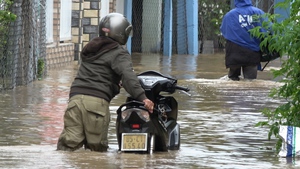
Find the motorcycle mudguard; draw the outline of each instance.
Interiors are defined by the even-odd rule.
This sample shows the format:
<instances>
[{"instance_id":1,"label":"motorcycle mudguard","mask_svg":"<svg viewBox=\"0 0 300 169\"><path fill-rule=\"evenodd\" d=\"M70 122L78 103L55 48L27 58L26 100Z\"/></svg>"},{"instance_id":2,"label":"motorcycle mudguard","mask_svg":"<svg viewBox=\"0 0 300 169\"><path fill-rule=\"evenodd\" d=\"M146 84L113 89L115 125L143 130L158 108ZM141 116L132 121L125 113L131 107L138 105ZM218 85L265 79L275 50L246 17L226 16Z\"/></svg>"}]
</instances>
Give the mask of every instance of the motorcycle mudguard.
<instances>
[{"instance_id":1,"label":"motorcycle mudguard","mask_svg":"<svg viewBox=\"0 0 300 169\"><path fill-rule=\"evenodd\" d=\"M180 146L180 128L179 124L176 123L174 127L175 128L171 128L173 129L169 131L169 148L167 149L172 150L179 150Z\"/></svg>"}]
</instances>

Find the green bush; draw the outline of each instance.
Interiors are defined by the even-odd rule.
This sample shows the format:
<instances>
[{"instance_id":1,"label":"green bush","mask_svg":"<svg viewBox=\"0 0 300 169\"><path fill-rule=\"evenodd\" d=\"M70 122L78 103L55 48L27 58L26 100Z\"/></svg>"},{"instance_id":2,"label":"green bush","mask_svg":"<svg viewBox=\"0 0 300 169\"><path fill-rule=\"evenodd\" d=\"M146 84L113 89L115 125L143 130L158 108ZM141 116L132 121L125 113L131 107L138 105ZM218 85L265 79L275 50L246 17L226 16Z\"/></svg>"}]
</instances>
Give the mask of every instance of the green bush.
<instances>
[{"instance_id":1,"label":"green bush","mask_svg":"<svg viewBox=\"0 0 300 169\"><path fill-rule=\"evenodd\" d=\"M285 56L288 58L284 60L283 59L281 69L272 71L274 77L284 77L279 81L283 84L281 87L272 89L270 97L274 98L278 98L285 101L274 110L268 109L263 110L262 114L266 116L268 120L259 122L256 126L267 126L269 129L268 137L270 140L273 135L277 140L276 149L278 153L282 140L278 137L280 125L286 125L300 127L300 33L300 11L299 13L300 5L300 1L296 1L292 2L292 4L290 0L285 0L285 1L276 5L276 7L285 8L290 6L290 16L286 19L281 22L276 22L277 18L281 16L277 15L268 15L269 20L274 22L271 27L272 31L272 35L265 34L258 32L259 28L255 28L251 31L255 36L260 37L265 37L263 43L261 43L261 47L262 47L269 42L269 50L279 49L281 56ZM264 24L265 26L269 24Z\"/></svg>"},{"instance_id":2,"label":"green bush","mask_svg":"<svg viewBox=\"0 0 300 169\"><path fill-rule=\"evenodd\" d=\"M10 11L9 9L13 3L13 1L11 0L0 0L0 4L3 4L4 8L5 9L1 9L0 12L0 24L4 22L10 21L14 21L15 20L17 16Z\"/></svg>"},{"instance_id":3,"label":"green bush","mask_svg":"<svg viewBox=\"0 0 300 169\"><path fill-rule=\"evenodd\" d=\"M39 80L43 77L45 66L45 61L44 60L40 58L39 60L38 58L37 72L37 76Z\"/></svg>"}]
</instances>

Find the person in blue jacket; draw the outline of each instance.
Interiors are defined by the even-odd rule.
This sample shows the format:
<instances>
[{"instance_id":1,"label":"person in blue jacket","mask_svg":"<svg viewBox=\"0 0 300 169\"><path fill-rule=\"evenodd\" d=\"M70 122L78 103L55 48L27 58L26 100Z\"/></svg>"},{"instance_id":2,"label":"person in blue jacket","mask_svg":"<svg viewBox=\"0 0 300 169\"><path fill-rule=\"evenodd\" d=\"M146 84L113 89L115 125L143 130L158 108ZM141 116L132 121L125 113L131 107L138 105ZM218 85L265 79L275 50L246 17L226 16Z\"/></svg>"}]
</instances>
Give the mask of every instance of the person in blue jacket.
<instances>
[{"instance_id":1,"label":"person in blue jacket","mask_svg":"<svg viewBox=\"0 0 300 169\"><path fill-rule=\"evenodd\" d=\"M260 49L260 39L256 38L251 35L249 30L257 26L261 26L263 21L263 17L254 17L257 16L261 16L265 13L261 9L254 7L251 0L234 0L235 8L226 13L223 18L222 23L220 29L223 36L226 40L225 51L225 62L226 68L229 68L228 77L232 80L240 80L240 76L242 71L244 79L257 79L257 66L260 65L260 58L261 54Z\"/></svg>"}]
</instances>

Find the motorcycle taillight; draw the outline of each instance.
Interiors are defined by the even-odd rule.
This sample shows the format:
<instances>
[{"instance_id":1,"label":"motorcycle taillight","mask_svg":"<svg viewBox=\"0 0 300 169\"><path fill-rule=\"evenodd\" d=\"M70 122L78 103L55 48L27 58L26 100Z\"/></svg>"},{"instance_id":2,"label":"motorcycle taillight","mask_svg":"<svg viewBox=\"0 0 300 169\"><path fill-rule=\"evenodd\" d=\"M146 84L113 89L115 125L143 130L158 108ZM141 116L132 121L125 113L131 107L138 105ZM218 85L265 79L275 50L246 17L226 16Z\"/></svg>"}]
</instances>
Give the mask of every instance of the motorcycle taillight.
<instances>
[{"instance_id":1,"label":"motorcycle taillight","mask_svg":"<svg viewBox=\"0 0 300 169\"><path fill-rule=\"evenodd\" d=\"M124 121L128 121L127 120L130 116L132 111L128 110L123 111L121 112L121 116Z\"/></svg>"},{"instance_id":2,"label":"motorcycle taillight","mask_svg":"<svg viewBox=\"0 0 300 169\"><path fill-rule=\"evenodd\" d=\"M139 117L146 122L150 121L150 118L149 113L150 112L143 110L136 112Z\"/></svg>"},{"instance_id":3,"label":"motorcycle taillight","mask_svg":"<svg viewBox=\"0 0 300 169\"><path fill-rule=\"evenodd\" d=\"M137 115L138 115L139 118L146 122L150 121L150 119L149 112L144 110L135 108L130 108L132 109L128 109L121 112L121 116L124 121L127 121L129 119L133 112L134 113Z\"/></svg>"}]
</instances>

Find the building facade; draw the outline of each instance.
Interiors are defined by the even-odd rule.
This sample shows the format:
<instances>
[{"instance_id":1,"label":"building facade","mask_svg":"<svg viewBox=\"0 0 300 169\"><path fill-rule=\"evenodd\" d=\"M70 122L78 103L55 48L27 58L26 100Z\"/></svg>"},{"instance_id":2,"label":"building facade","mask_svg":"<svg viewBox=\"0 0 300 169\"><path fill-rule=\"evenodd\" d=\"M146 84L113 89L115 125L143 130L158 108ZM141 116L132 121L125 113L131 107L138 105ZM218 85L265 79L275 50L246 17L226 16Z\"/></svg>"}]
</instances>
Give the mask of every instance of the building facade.
<instances>
[{"instance_id":1,"label":"building facade","mask_svg":"<svg viewBox=\"0 0 300 169\"><path fill-rule=\"evenodd\" d=\"M74 60L78 60L80 57L80 53L82 49L89 41L95 37L97 37L99 32L98 28L100 20L103 16L111 12L115 12L116 10L116 0L73 0L72 7L72 42L74 45Z\"/></svg>"},{"instance_id":2,"label":"building facade","mask_svg":"<svg viewBox=\"0 0 300 169\"><path fill-rule=\"evenodd\" d=\"M47 23L46 27L47 31L46 61L48 69L62 67L67 64L79 59L80 53L84 45L90 41L94 37L98 36L98 28L99 22L102 16L107 14L116 10L116 0L47 0L46 6L47 14Z\"/></svg>"}]
</instances>

